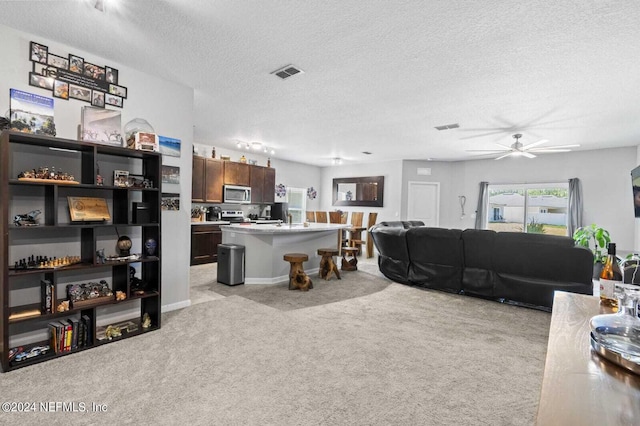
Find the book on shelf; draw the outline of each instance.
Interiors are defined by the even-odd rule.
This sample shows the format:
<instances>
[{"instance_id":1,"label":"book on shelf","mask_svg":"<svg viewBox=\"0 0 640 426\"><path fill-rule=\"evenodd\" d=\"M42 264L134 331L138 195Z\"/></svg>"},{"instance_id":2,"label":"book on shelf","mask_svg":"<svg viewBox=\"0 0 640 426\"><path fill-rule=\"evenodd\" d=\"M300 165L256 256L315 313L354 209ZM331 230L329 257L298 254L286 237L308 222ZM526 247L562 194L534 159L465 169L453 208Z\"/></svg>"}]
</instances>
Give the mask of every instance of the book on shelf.
<instances>
[{"instance_id":1,"label":"book on shelf","mask_svg":"<svg viewBox=\"0 0 640 426\"><path fill-rule=\"evenodd\" d=\"M86 340L85 345L88 346L93 345L93 338L94 334L93 325L91 318L87 315L82 315L81 319L83 322L85 326L86 331L85 332Z\"/></svg>"},{"instance_id":2,"label":"book on shelf","mask_svg":"<svg viewBox=\"0 0 640 426\"><path fill-rule=\"evenodd\" d=\"M53 285L50 280L41 280L41 314L47 314L54 313L56 304L55 297L55 290Z\"/></svg>"},{"instance_id":3,"label":"book on shelf","mask_svg":"<svg viewBox=\"0 0 640 426\"><path fill-rule=\"evenodd\" d=\"M121 127L121 112L108 109L89 106L83 106L81 112L81 131L80 140L85 141L114 146L123 146L122 132Z\"/></svg>"},{"instance_id":4,"label":"book on shelf","mask_svg":"<svg viewBox=\"0 0 640 426\"><path fill-rule=\"evenodd\" d=\"M26 133L55 136L56 132L54 121L54 99L14 89L10 89L10 129Z\"/></svg>"},{"instance_id":5,"label":"book on shelf","mask_svg":"<svg viewBox=\"0 0 640 426\"><path fill-rule=\"evenodd\" d=\"M52 349L56 354L60 352L59 349L59 344L58 346L59 339L58 334L59 332L58 328L59 328L58 324L54 323L49 323L50 337L50 345Z\"/></svg>"},{"instance_id":6,"label":"book on shelf","mask_svg":"<svg viewBox=\"0 0 640 426\"><path fill-rule=\"evenodd\" d=\"M74 350L78 348L78 320L74 318L75 319L68 319L67 321L71 326L71 342L70 346L71 350Z\"/></svg>"}]
</instances>

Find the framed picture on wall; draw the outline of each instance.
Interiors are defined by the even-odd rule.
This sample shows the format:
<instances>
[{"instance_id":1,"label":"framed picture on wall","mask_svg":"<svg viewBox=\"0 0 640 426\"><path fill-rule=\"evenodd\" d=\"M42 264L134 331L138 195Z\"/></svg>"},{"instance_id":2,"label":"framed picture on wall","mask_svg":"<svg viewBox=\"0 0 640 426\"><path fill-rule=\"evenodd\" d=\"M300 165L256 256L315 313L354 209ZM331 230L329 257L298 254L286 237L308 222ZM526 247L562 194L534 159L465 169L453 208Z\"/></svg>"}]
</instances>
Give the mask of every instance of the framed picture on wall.
<instances>
[{"instance_id":1,"label":"framed picture on wall","mask_svg":"<svg viewBox=\"0 0 640 426\"><path fill-rule=\"evenodd\" d=\"M158 136L160 152L164 155L180 157L181 153L181 140L164 136Z\"/></svg>"},{"instance_id":2,"label":"framed picture on wall","mask_svg":"<svg viewBox=\"0 0 640 426\"><path fill-rule=\"evenodd\" d=\"M96 90L92 90L92 94L91 103L93 106L100 107L104 107L105 103L104 92L98 91Z\"/></svg>"},{"instance_id":3,"label":"framed picture on wall","mask_svg":"<svg viewBox=\"0 0 640 426\"><path fill-rule=\"evenodd\" d=\"M69 57L69 71L81 74L84 72L84 58L74 55L70 54Z\"/></svg>"},{"instance_id":4,"label":"framed picture on wall","mask_svg":"<svg viewBox=\"0 0 640 426\"><path fill-rule=\"evenodd\" d=\"M31 72L29 75L29 85L37 87L44 89L53 90L54 78L50 77L46 77L42 75L35 73Z\"/></svg>"},{"instance_id":5,"label":"framed picture on wall","mask_svg":"<svg viewBox=\"0 0 640 426\"><path fill-rule=\"evenodd\" d=\"M121 97L112 95L107 93L106 95L105 93L105 104L116 106L122 108L123 106L123 100Z\"/></svg>"},{"instance_id":6,"label":"framed picture on wall","mask_svg":"<svg viewBox=\"0 0 640 426\"><path fill-rule=\"evenodd\" d=\"M119 73L117 69L107 66L105 66L106 78L107 83L109 83L117 85L118 83L118 73Z\"/></svg>"},{"instance_id":7,"label":"framed picture on wall","mask_svg":"<svg viewBox=\"0 0 640 426\"><path fill-rule=\"evenodd\" d=\"M52 54L48 54L47 64L54 67L61 69L67 70L69 66L69 62L68 58L64 58L57 55Z\"/></svg>"},{"instance_id":8,"label":"framed picture on wall","mask_svg":"<svg viewBox=\"0 0 640 426\"><path fill-rule=\"evenodd\" d=\"M68 99L69 97L69 83L63 82L55 79L54 83L53 96L56 97L64 99Z\"/></svg>"},{"instance_id":9,"label":"framed picture on wall","mask_svg":"<svg viewBox=\"0 0 640 426\"><path fill-rule=\"evenodd\" d=\"M70 84L69 87L69 97L75 99L91 103L91 89L86 88L78 85Z\"/></svg>"},{"instance_id":10,"label":"framed picture on wall","mask_svg":"<svg viewBox=\"0 0 640 426\"><path fill-rule=\"evenodd\" d=\"M113 95L119 96L123 98L127 98L127 88L123 86L119 86L115 84L109 84L109 93Z\"/></svg>"},{"instance_id":11,"label":"framed picture on wall","mask_svg":"<svg viewBox=\"0 0 640 426\"><path fill-rule=\"evenodd\" d=\"M48 47L39 43L31 42L30 45L30 57L31 61L42 63L46 64L48 56Z\"/></svg>"},{"instance_id":12,"label":"framed picture on wall","mask_svg":"<svg viewBox=\"0 0 640 426\"><path fill-rule=\"evenodd\" d=\"M180 184L180 168L175 166L162 165L162 183L176 184Z\"/></svg>"}]
</instances>

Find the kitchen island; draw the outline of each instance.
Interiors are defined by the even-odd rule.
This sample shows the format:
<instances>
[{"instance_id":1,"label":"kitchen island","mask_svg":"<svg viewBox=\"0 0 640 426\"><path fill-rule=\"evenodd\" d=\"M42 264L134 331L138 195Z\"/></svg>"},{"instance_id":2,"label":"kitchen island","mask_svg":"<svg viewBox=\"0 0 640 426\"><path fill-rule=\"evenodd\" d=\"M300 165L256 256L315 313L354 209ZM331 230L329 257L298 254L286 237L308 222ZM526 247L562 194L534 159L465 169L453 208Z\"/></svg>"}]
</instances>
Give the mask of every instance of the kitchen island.
<instances>
[{"instance_id":1,"label":"kitchen island","mask_svg":"<svg viewBox=\"0 0 640 426\"><path fill-rule=\"evenodd\" d=\"M237 244L245 246L245 284L273 284L289 280L289 263L283 260L284 253L306 253L310 259L303 264L306 274L314 274L318 272L321 257L317 253L318 248L336 248L340 246L341 230L350 226L345 224L329 224L311 223L307 228L301 224L283 224L279 226L272 224L243 224L222 225L222 244Z\"/></svg>"}]
</instances>

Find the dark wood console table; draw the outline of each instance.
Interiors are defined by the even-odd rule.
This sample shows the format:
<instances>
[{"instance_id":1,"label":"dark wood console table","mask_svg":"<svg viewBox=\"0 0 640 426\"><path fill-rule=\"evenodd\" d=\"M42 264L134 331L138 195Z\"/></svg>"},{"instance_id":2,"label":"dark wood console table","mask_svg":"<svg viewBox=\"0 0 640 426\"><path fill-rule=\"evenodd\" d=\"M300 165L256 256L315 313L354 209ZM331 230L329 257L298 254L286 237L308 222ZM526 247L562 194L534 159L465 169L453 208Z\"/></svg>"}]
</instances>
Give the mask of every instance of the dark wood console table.
<instances>
[{"instance_id":1,"label":"dark wood console table","mask_svg":"<svg viewBox=\"0 0 640 426\"><path fill-rule=\"evenodd\" d=\"M541 394L537 418L537 425L637 425L640 420L640 375L636 375L602 358L591 350L589 321L592 316L602 313L610 313L606 308L601 308L597 297L559 291L555 293Z\"/></svg>"}]
</instances>

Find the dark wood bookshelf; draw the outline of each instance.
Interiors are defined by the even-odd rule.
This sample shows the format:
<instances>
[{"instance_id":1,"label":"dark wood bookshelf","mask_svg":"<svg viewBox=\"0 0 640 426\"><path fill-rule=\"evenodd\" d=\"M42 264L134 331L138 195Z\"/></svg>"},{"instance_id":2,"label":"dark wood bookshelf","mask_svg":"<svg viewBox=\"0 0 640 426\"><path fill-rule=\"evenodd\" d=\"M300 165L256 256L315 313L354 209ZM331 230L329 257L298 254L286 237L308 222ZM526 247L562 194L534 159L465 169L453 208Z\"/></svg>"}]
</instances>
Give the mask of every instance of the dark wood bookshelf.
<instances>
[{"instance_id":1,"label":"dark wood bookshelf","mask_svg":"<svg viewBox=\"0 0 640 426\"><path fill-rule=\"evenodd\" d=\"M159 153L142 151L59 138L3 130L0 134L0 260L0 300L2 307L0 314L0 365L5 372L42 362L161 328L161 168L162 158ZM122 291L128 297L124 300L107 299L90 306L72 308L64 312L54 312L61 300L56 298L53 312L21 318L8 319L11 314L41 309L41 299L27 300L12 283L15 279L20 289L37 288L39 296L42 277L52 282L57 295L61 295L66 284L79 281L85 270L88 275L87 282L105 279L113 292ZM18 346L12 341L27 341L30 335L38 335L38 330L49 333L48 321L61 321L86 316L93 331L93 344L58 353L52 347L48 353L18 362L8 360L11 348L21 346L27 348L43 342L30 341ZM96 254L100 238L117 239L120 227L137 228L135 247L144 253L144 242L153 238L157 244L155 256L144 255L138 259L116 260L99 263ZM100 316L109 314L110 306L127 304L140 305L139 317L130 319L139 325L138 330L113 340L98 342L95 335L96 324L105 322ZM69 216L63 213L67 208L67 196L82 196L99 197L110 200L110 220L99 222L69 222ZM79 245L81 263L54 268L13 269L14 264L29 250L33 256L50 256L56 249L58 242ZM154 187L150 188L97 185L98 162L106 160L124 170L133 167L153 183ZM16 162L28 168L54 167L58 170L76 170L78 184L42 181L23 181L17 179L19 172ZM13 215L35 209L41 210L38 226L18 226L13 223ZM133 223L133 202L141 202L149 205L150 220L146 223ZM136 276L148 284L144 295L133 294L129 270L132 264L139 264L136 268ZM141 328L142 316L149 313L152 325L147 331ZM34 158L46 156L48 164L28 164L32 152ZM45 238L46 248L39 248L39 238Z\"/></svg>"}]
</instances>

